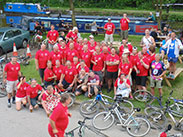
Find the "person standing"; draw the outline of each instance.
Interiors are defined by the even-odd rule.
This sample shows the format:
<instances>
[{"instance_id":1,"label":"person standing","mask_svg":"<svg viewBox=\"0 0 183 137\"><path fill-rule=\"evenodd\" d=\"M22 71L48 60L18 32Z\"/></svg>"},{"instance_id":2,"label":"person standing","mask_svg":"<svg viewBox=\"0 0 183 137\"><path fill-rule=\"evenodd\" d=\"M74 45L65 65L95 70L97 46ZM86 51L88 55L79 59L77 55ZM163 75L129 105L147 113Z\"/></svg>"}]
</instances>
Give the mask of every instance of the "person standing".
<instances>
[{"instance_id":1,"label":"person standing","mask_svg":"<svg viewBox=\"0 0 183 137\"><path fill-rule=\"evenodd\" d=\"M43 86L44 76L44 70L46 69L48 60L49 60L49 54L50 54L48 50L46 50L46 46L47 45L43 44L41 45L41 49L36 52L35 60L36 70L39 70L39 74L41 78L41 82Z\"/></svg>"},{"instance_id":2,"label":"person standing","mask_svg":"<svg viewBox=\"0 0 183 137\"><path fill-rule=\"evenodd\" d=\"M125 13L124 12L123 17L120 21L121 37L123 41L124 39L127 40L128 40L128 33L129 25L130 21L128 17L127 19L127 14Z\"/></svg>"},{"instance_id":3,"label":"person standing","mask_svg":"<svg viewBox=\"0 0 183 137\"><path fill-rule=\"evenodd\" d=\"M20 68L20 64L18 63L17 62L17 57L12 57L11 60L12 61L5 65L5 66L3 74L3 79L4 83L7 83L6 90L8 94L8 108L12 107L11 106L11 96L12 98L12 104L15 104L16 87L16 86L18 82L18 77L21 76Z\"/></svg>"},{"instance_id":4,"label":"person standing","mask_svg":"<svg viewBox=\"0 0 183 137\"><path fill-rule=\"evenodd\" d=\"M49 133L51 137L64 137L65 129L67 128L69 121L68 116L72 117L71 113L68 113L68 107L67 107L70 103L71 102L71 98L69 94L67 93L65 93L61 95L61 97L60 101L57 106L53 111L49 119L48 130Z\"/></svg>"},{"instance_id":5,"label":"person standing","mask_svg":"<svg viewBox=\"0 0 183 137\"><path fill-rule=\"evenodd\" d=\"M108 22L105 24L104 29L106 31L105 34L105 41L107 44L108 40L109 39L111 45L112 45L113 39L113 35L115 31L115 25L111 22L111 18L108 18Z\"/></svg>"},{"instance_id":6,"label":"person standing","mask_svg":"<svg viewBox=\"0 0 183 137\"><path fill-rule=\"evenodd\" d=\"M47 39L49 44L48 46L50 46L48 48L50 52L52 51L53 47L56 43L57 42L59 37L59 33L55 30L55 26L53 25L51 25L51 29L48 33L47 35Z\"/></svg>"}]
</instances>

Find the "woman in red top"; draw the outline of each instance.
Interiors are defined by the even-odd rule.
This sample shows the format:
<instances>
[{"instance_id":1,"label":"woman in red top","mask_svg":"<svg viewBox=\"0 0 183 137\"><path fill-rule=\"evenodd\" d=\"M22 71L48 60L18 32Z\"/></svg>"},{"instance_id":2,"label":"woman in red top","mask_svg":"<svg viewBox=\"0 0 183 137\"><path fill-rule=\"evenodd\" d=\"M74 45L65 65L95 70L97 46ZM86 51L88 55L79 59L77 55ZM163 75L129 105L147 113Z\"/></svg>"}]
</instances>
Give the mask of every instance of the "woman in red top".
<instances>
[{"instance_id":1,"label":"woman in red top","mask_svg":"<svg viewBox=\"0 0 183 137\"><path fill-rule=\"evenodd\" d=\"M27 103L26 98L26 93L27 87L30 85L26 83L26 79L25 76L21 76L19 79L19 83L17 85L16 102L16 110L19 111L21 110L21 105L22 103L25 107Z\"/></svg>"},{"instance_id":2,"label":"woman in red top","mask_svg":"<svg viewBox=\"0 0 183 137\"><path fill-rule=\"evenodd\" d=\"M53 110L58 104L60 95L55 91L54 90L52 86L50 84L47 88L47 90L43 93L42 98L42 105L44 109L45 110L48 117L49 117L50 114Z\"/></svg>"},{"instance_id":3,"label":"woman in red top","mask_svg":"<svg viewBox=\"0 0 183 137\"><path fill-rule=\"evenodd\" d=\"M48 131L51 137L64 137L65 129L67 128L69 120L68 117L69 115L71 118L71 113L68 113L68 109L67 107L70 103L71 102L71 98L69 94L67 93L65 93L61 95L61 97L60 101L57 106L53 111L53 112L50 117L50 121L48 127Z\"/></svg>"}]
</instances>

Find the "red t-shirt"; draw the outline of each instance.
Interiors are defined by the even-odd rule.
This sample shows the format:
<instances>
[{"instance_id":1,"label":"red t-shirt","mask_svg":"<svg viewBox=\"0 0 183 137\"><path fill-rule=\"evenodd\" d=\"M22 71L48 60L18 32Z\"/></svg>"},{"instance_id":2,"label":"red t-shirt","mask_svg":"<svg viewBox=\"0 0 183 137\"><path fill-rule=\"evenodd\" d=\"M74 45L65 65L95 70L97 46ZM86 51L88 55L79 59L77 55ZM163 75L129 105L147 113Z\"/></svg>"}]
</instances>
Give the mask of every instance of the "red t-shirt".
<instances>
[{"instance_id":1,"label":"red t-shirt","mask_svg":"<svg viewBox=\"0 0 183 137\"><path fill-rule=\"evenodd\" d=\"M44 71L44 80L48 82L53 80L55 79L48 79L49 77L53 77L54 75L53 71L51 70L53 69L48 69L47 67Z\"/></svg>"},{"instance_id":2,"label":"red t-shirt","mask_svg":"<svg viewBox=\"0 0 183 137\"><path fill-rule=\"evenodd\" d=\"M81 59L84 60L86 65L90 68L91 60L92 55L89 51L87 52L82 52L81 55Z\"/></svg>"},{"instance_id":3,"label":"red t-shirt","mask_svg":"<svg viewBox=\"0 0 183 137\"><path fill-rule=\"evenodd\" d=\"M38 91L41 91L42 89L42 87L38 84L37 83L36 87L31 87L30 85L27 89L26 94L28 96L30 96L30 98L34 98L38 96Z\"/></svg>"},{"instance_id":4,"label":"red t-shirt","mask_svg":"<svg viewBox=\"0 0 183 137\"><path fill-rule=\"evenodd\" d=\"M76 69L73 67L70 68L70 69L67 67L65 67L64 70L65 78L64 78L66 82L71 83L73 82L74 78L77 73Z\"/></svg>"},{"instance_id":5,"label":"red t-shirt","mask_svg":"<svg viewBox=\"0 0 183 137\"><path fill-rule=\"evenodd\" d=\"M115 29L115 25L112 23L106 23L104 27L106 30L107 28L106 33L106 34L110 35L113 34L113 30Z\"/></svg>"},{"instance_id":6,"label":"red t-shirt","mask_svg":"<svg viewBox=\"0 0 183 137\"><path fill-rule=\"evenodd\" d=\"M66 52L66 60L68 60L72 62L73 62L73 57L76 56L79 58L79 56L78 52L74 49L72 50L68 49Z\"/></svg>"},{"instance_id":7,"label":"red t-shirt","mask_svg":"<svg viewBox=\"0 0 183 137\"><path fill-rule=\"evenodd\" d=\"M111 56L113 55L109 54L106 59L106 61L110 62L114 62L119 61L119 57L116 53L115 56ZM111 66L107 65L107 71L110 72L117 72L118 70L118 65L113 65Z\"/></svg>"},{"instance_id":8,"label":"red t-shirt","mask_svg":"<svg viewBox=\"0 0 183 137\"><path fill-rule=\"evenodd\" d=\"M134 55L131 54L130 57L131 62L132 66L133 67L134 67L138 58L138 54ZM134 69L133 68L133 70L134 70Z\"/></svg>"},{"instance_id":9,"label":"red t-shirt","mask_svg":"<svg viewBox=\"0 0 183 137\"><path fill-rule=\"evenodd\" d=\"M148 69L146 69L142 63L141 63L139 58L138 57L136 64L137 69L141 72L136 75L138 76L148 76ZM143 60L146 65L149 65L149 61L148 58L143 57Z\"/></svg>"},{"instance_id":10,"label":"red t-shirt","mask_svg":"<svg viewBox=\"0 0 183 137\"><path fill-rule=\"evenodd\" d=\"M85 72L89 72L89 68L86 66L84 67L85 71ZM79 73L81 69L81 66L79 66L77 70L78 72Z\"/></svg>"},{"instance_id":11,"label":"red t-shirt","mask_svg":"<svg viewBox=\"0 0 183 137\"><path fill-rule=\"evenodd\" d=\"M125 73L123 74L128 75L130 70L132 67L132 66L131 62L123 64L122 61L119 66L119 68L121 71L121 73Z\"/></svg>"},{"instance_id":12,"label":"red t-shirt","mask_svg":"<svg viewBox=\"0 0 183 137\"><path fill-rule=\"evenodd\" d=\"M123 56L122 55L124 51L124 45L121 45L119 49L119 56ZM132 46L129 42L129 44L127 44L128 49L130 52L131 54L132 52L133 47Z\"/></svg>"},{"instance_id":13,"label":"red t-shirt","mask_svg":"<svg viewBox=\"0 0 183 137\"><path fill-rule=\"evenodd\" d=\"M43 93L42 98L43 101L46 101L49 94L47 90L46 93ZM55 91L53 91L53 95L55 95Z\"/></svg>"},{"instance_id":14,"label":"red t-shirt","mask_svg":"<svg viewBox=\"0 0 183 137\"><path fill-rule=\"evenodd\" d=\"M66 60L66 51L69 49L66 47L64 48L60 47L59 49L61 54L64 60L65 58Z\"/></svg>"},{"instance_id":15,"label":"red t-shirt","mask_svg":"<svg viewBox=\"0 0 183 137\"><path fill-rule=\"evenodd\" d=\"M94 63L93 66L92 70L95 71L102 71L102 70L104 66L104 57L102 53L98 54L96 54L92 56L92 61L96 62L98 64L95 65Z\"/></svg>"},{"instance_id":16,"label":"red t-shirt","mask_svg":"<svg viewBox=\"0 0 183 137\"><path fill-rule=\"evenodd\" d=\"M35 60L36 58L38 60L39 68L41 69L45 69L47 66L47 62L49 59L49 54L50 54L48 50L43 50L45 51L39 50L36 52Z\"/></svg>"},{"instance_id":17,"label":"red t-shirt","mask_svg":"<svg viewBox=\"0 0 183 137\"><path fill-rule=\"evenodd\" d=\"M67 38L71 38L71 36L76 43L78 37L76 33L73 33L73 31L70 31L66 36Z\"/></svg>"},{"instance_id":18,"label":"red t-shirt","mask_svg":"<svg viewBox=\"0 0 183 137\"><path fill-rule=\"evenodd\" d=\"M67 106L63 106L61 102L60 101L53 111L50 117L50 119L54 121L55 123L56 128L60 134L60 137L64 137L65 130L67 127L69 122L68 115L68 110ZM48 127L52 129L51 125L49 123Z\"/></svg>"},{"instance_id":19,"label":"red t-shirt","mask_svg":"<svg viewBox=\"0 0 183 137\"><path fill-rule=\"evenodd\" d=\"M16 97L22 98L26 96L26 92L28 87L29 87L29 84L25 82L26 83L21 84L19 88L20 89L17 89ZM18 86L20 82L16 85Z\"/></svg>"},{"instance_id":20,"label":"red t-shirt","mask_svg":"<svg viewBox=\"0 0 183 137\"><path fill-rule=\"evenodd\" d=\"M93 46L89 45L88 46L88 51L92 53L97 50L95 50L96 45Z\"/></svg>"},{"instance_id":21,"label":"red t-shirt","mask_svg":"<svg viewBox=\"0 0 183 137\"><path fill-rule=\"evenodd\" d=\"M149 58L149 64L151 64L154 59L155 61L155 58L156 54L152 54L154 55L150 55Z\"/></svg>"},{"instance_id":22,"label":"red t-shirt","mask_svg":"<svg viewBox=\"0 0 183 137\"><path fill-rule=\"evenodd\" d=\"M120 80L119 83L122 84L123 84L124 81L122 81L119 79L118 78L115 82L114 87L118 87L118 80ZM126 82L129 86L130 84L130 80L128 78Z\"/></svg>"},{"instance_id":23,"label":"red t-shirt","mask_svg":"<svg viewBox=\"0 0 183 137\"><path fill-rule=\"evenodd\" d=\"M57 80L60 80L61 74L63 74L63 72L64 66L60 65L60 67L58 67L54 66L53 69L54 74L57 76Z\"/></svg>"},{"instance_id":24,"label":"red t-shirt","mask_svg":"<svg viewBox=\"0 0 183 137\"><path fill-rule=\"evenodd\" d=\"M50 53L49 59L52 63L53 66L55 66L56 62L56 60L59 60L62 65L62 60L63 58L61 53L59 52L61 51L56 52L52 51Z\"/></svg>"},{"instance_id":25,"label":"red t-shirt","mask_svg":"<svg viewBox=\"0 0 183 137\"><path fill-rule=\"evenodd\" d=\"M20 70L20 64L18 63L17 62L14 66L10 61L9 63L5 65L4 71L7 72L7 80L10 81L14 81L18 80L18 74Z\"/></svg>"},{"instance_id":26,"label":"red t-shirt","mask_svg":"<svg viewBox=\"0 0 183 137\"><path fill-rule=\"evenodd\" d=\"M102 53L104 57L104 61L106 61L107 56L111 54L107 52L108 53Z\"/></svg>"},{"instance_id":27,"label":"red t-shirt","mask_svg":"<svg viewBox=\"0 0 183 137\"><path fill-rule=\"evenodd\" d=\"M125 19L123 17L120 21L121 26L121 30L125 30L123 31L128 30L129 26L127 19L129 20L129 18Z\"/></svg>"},{"instance_id":28,"label":"red t-shirt","mask_svg":"<svg viewBox=\"0 0 183 137\"><path fill-rule=\"evenodd\" d=\"M49 38L49 41L48 41L50 44L50 41L53 41L51 40L56 41L59 36L59 34L55 29L54 31L50 30L47 35L47 38Z\"/></svg>"}]
</instances>

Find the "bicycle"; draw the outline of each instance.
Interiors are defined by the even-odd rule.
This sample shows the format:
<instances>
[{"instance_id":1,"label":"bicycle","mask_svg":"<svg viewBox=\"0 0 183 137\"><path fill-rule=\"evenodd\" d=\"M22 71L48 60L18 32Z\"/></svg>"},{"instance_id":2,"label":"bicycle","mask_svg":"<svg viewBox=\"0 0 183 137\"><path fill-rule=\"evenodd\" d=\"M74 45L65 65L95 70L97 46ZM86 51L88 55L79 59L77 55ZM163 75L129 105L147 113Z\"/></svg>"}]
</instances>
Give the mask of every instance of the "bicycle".
<instances>
[{"instance_id":1,"label":"bicycle","mask_svg":"<svg viewBox=\"0 0 183 137\"><path fill-rule=\"evenodd\" d=\"M148 91L146 90L138 90L133 93L133 97L138 101L143 102L149 102L152 98L153 95Z\"/></svg>"},{"instance_id":2,"label":"bicycle","mask_svg":"<svg viewBox=\"0 0 183 137\"><path fill-rule=\"evenodd\" d=\"M170 123L165 130L161 133L160 133L159 137L182 137L182 134L181 133L175 134L168 134L168 132L172 129L172 125Z\"/></svg>"},{"instance_id":3,"label":"bicycle","mask_svg":"<svg viewBox=\"0 0 183 137\"><path fill-rule=\"evenodd\" d=\"M121 126L126 129L129 135L136 137L144 136L149 133L150 129L150 125L149 121L142 117L134 117L135 112L139 112L140 110L139 108L135 108L131 113L121 113L120 110L119 106L119 102L121 102L121 97L117 96L116 97L115 101L112 106L109 110L110 111L104 111L97 114L93 117L92 124L96 129L101 130L105 130L111 127L115 122L116 121L115 118L117 119L119 124L116 124L120 126ZM141 132L143 133L140 133Z\"/></svg>"},{"instance_id":4,"label":"bicycle","mask_svg":"<svg viewBox=\"0 0 183 137\"><path fill-rule=\"evenodd\" d=\"M24 66L29 65L30 62L29 61L30 57L25 55L21 56L18 56L17 61L18 63L24 65Z\"/></svg>"},{"instance_id":5,"label":"bicycle","mask_svg":"<svg viewBox=\"0 0 183 137\"><path fill-rule=\"evenodd\" d=\"M164 128L168 121L166 115L167 114L169 115L171 119L175 126L175 129L178 130L183 131L183 114L182 117L179 121L175 121L177 120L175 119L172 112L174 112L170 107L170 103L171 97L173 93L173 91L171 91L167 100L165 104L165 107L164 108L155 110L149 114L148 118L150 122L153 127L159 129L159 128L163 129Z\"/></svg>"},{"instance_id":6,"label":"bicycle","mask_svg":"<svg viewBox=\"0 0 183 137\"><path fill-rule=\"evenodd\" d=\"M37 32L33 35L31 40L29 42L30 47L34 49L36 49L34 48L40 49L41 45L42 41L43 43L43 39L42 32L41 34L39 30L38 32Z\"/></svg>"},{"instance_id":7,"label":"bicycle","mask_svg":"<svg viewBox=\"0 0 183 137\"><path fill-rule=\"evenodd\" d=\"M113 103L114 99L112 97L102 94L101 91L96 95L97 96L93 99L85 101L80 104L80 110L79 108L80 114L84 117L92 117L98 113L100 111L105 111L103 110L107 111L109 107L110 107L112 103L109 101L107 100L110 99ZM120 104L121 111L125 112L129 112L128 113L132 111L134 106L133 105L130 101L123 99L121 103Z\"/></svg>"},{"instance_id":8,"label":"bicycle","mask_svg":"<svg viewBox=\"0 0 183 137\"><path fill-rule=\"evenodd\" d=\"M6 85L3 81L0 81L0 98L6 97L7 96Z\"/></svg>"},{"instance_id":9,"label":"bicycle","mask_svg":"<svg viewBox=\"0 0 183 137\"><path fill-rule=\"evenodd\" d=\"M95 133L95 137L97 134L97 136L102 137L108 137L108 136L96 129L91 126L85 124L85 121L89 118L84 118L84 120L82 121L78 121L78 124L79 126L75 128L70 131L65 133L65 137L75 137L75 136L74 132L79 129L78 134L79 137L84 137L85 135L86 137L85 132L86 129L92 132L93 133Z\"/></svg>"}]
</instances>

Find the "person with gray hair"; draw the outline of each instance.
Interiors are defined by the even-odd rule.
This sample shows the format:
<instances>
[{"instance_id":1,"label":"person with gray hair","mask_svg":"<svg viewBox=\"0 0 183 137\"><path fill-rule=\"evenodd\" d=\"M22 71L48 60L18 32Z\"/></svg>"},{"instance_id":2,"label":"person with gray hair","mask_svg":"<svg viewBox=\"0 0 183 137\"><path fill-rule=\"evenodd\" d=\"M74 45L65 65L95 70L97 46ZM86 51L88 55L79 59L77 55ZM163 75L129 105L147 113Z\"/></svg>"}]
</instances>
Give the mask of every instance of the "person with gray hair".
<instances>
[{"instance_id":1,"label":"person with gray hair","mask_svg":"<svg viewBox=\"0 0 183 137\"><path fill-rule=\"evenodd\" d=\"M66 36L67 41L69 38L73 38L74 42L77 42L78 36L78 28L77 27L73 27L73 29L69 31L67 35Z\"/></svg>"},{"instance_id":2,"label":"person with gray hair","mask_svg":"<svg viewBox=\"0 0 183 137\"><path fill-rule=\"evenodd\" d=\"M152 62L150 66L150 82L151 92L154 96L155 95L154 90L155 87L157 87L159 91L159 95L161 99L162 97L162 86L163 74L164 76L166 72L166 68L163 62L161 61L160 60L161 56L160 54L156 54L155 56L155 60L153 61Z\"/></svg>"},{"instance_id":3,"label":"person with gray hair","mask_svg":"<svg viewBox=\"0 0 183 137\"><path fill-rule=\"evenodd\" d=\"M56 43L53 47L53 51L50 52L50 56L49 60L51 61L53 66L55 66L56 62L56 60L59 60L61 63L62 65L63 61L63 57L60 51L59 52L59 48L57 44Z\"/></svg>"}]
</instances>

